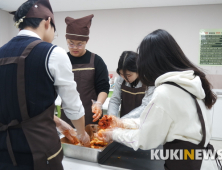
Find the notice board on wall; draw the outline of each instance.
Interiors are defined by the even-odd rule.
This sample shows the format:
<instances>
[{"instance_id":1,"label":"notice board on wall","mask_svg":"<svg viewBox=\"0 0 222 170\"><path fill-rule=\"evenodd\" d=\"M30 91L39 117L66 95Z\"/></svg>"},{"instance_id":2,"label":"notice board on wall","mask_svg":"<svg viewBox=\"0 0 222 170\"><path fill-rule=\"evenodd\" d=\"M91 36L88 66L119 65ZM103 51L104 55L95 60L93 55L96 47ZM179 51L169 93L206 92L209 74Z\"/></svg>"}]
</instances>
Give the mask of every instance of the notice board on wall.
<instances>
[{"instance_id":1,"label":"notice board on wall","mask_svg":"<svg viewBox=\"0 0 222 170\"><path fill-rule=\"evenodd\" d=\"M202 29L199 34L200 36L200 41L199 64L201 65L222 66L222 29Z\"/></svg>"}]
</instances>

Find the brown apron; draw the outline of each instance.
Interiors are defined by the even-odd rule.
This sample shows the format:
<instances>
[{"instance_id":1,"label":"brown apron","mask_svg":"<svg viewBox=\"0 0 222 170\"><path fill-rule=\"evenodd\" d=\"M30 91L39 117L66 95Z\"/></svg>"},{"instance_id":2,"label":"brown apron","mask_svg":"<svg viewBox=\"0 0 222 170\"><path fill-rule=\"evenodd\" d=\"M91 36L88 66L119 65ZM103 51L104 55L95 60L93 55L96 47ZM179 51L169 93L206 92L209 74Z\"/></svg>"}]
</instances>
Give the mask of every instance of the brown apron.
<instances>
[{"instance_id":1,"label":"brown apron","mask_svg":"<svg viewBox=\"0 0 222 170\"><path fill-rule=\"evenodd\" d=\"M121 100L122 98L121 104L121 108L120 117L122 117L127 114L134 109L138 107L142 104L142 99L144 98L146 89L146 86L142 85L142 87L138 88L132 88L125 85L125 80L124 80L121 86Z\"/></svg>"},{"instance_id":2,"label":"brown apron","mask_svg":"<svg viewBox=\"0 0 222 170\"><path fill-rule=\"evenodd\" d=\"M54 119L54 102L50 107L40 114L34 117L30 118L27 109L25 89L25 59L29 54L35 46L42 42L41 40L36 40L28 45L23 52L21 56L17 57L13 57L0 59L0 65L5 65L14 63L17 64L17 82L18 100L22 118L22 122L20 123L16 120L12 120L8 125L4 125L0 123L0 131L7 131L7 135L6 140L8 151L14 166L18 166L17 165L13 152L10 139L9 133L9 129L14 128L22 128L27 140L31 150L33 157L34 166L34 170L63 170L62 161L63 157L63 153L59 137L58 136Z\"/></svg>"},{"instance_id":3,"label":"brown apron","mask_svg":"<svg viewBox=\"0 0 222 170\"><path fill-rule=\"evenodd\" d=\"M206 132L205 125L201 109L197 101L196 96L195 96L186 90L175 83L171 82L167 82L163 84L169 84L177 87L185 91L190 94L195 101L195 105L196 105L198 116L200 120L201 126L203 133L203 137L200 143L197 145L187 141L177 140L175 140L171 142L167 142L164 146L164 151L166 154L166 149L173 150L179 149L183 150L185 149L189 151L191 154L191 150L194 149L194 151L197 149L210 150L214 150L213 146L210 144L207 145L207 147L204 147L205 142L206 138ZM202 161L203 160L191 160L188 156L188 159L186 160L166 160L165 163L164 168L165 166L165 170L199 170L201 169ZM179 158L179 154L178 152L178 156Z\"/></svg>"},{"instance_id":4,"label":"brown apron","mask_svg":"<svg viewBox=\"0 0 222 170\"><path fill-rule=\"evenodd\" d=\"M92 117L93 115L91 105L92 107L92 101L90 100L97 100L97 95L95 89L95 68L94 66L95 54L92 53L91 56L90 63L88 64L73 64L72 66L74 75L74 79L77 84L77 91L79 92L81 101L82 101L85 111L85 125L92 124L96 124L99 122L93 122L93 118ZM74 126L73 125L69 119L66 116L63 110L62 109L61 118L72 126Z\"/></svg>"}]
</instances>

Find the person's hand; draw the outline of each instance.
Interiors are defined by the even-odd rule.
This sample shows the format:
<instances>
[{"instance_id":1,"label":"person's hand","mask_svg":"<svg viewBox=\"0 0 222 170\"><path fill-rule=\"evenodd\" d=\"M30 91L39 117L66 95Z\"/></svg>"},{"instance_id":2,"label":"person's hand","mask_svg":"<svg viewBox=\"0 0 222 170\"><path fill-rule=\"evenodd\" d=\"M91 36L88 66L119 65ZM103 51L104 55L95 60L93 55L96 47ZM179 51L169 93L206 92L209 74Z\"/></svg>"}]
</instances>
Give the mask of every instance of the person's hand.
<instances>
[{"instance_id":1,"label":"person's hand","mask_svg":"<svg viewBox=\"0 0 222 170\"><path fill-rule=\"evenodd\" d=\"M82 134L77 134L77 138L78 138L82 146L89 147L90 145L90 139L89 135L85 132Z\"/></svg>"},{"instance_id":2,"label":"person's hand","mask_svg":"<svg viewBox=\"0 0 222 170\"><path fill-rule=\"evenodd\" d=\"M109 129L117 127L122 128L123 128L124 125L123 124L122 120L116 117L117 116L109 115L104 115L99 121L98 123L99 127L99 128L103 129L107 129L107 128Z\"/></svg>"},{"instance_id":3,"label":"person's hand","mask_svg":"<svg viewBox=\"0 0 222 170\"><path fill-rule=\"evenodd\" d=\"M135 119L121 119L114 116L112 116L112 120L110 124L112 124L109 126L114 127L115 127L127 129L138 129L139 127L139 125L133 120Z\"/></svg>"},{"instance_id":4,"label":"person's hand","mask_svg":"<svg viewBox=\"0 0 222 170\"><path fill-rule=\"evenodd\" d=\"M116 127L120 128L124 128L124 126L123 121L119 118L115 117L117 116L110 115L110 116L112 119L110 123L110 127L112 128Z\"/></svg>"},{"instance_id":5,"label":"person's hand","mask_svg":"<svg viewBox=\"0 0 222 170\"><path fill-rule=\"evenodd\" d=\"M78 139L76 139L77 134L75 130L67 123L61 119L58 119L58 121L56 125L57 125L57 130L63 134L71 143L76 144L78 143Z\"/></svg>"},{"instance_id":6,"label":"person's hand","mask_svg":"<svg viewBox=\"0 0 222 170\"><path fill-rule=\"evenodd\" d=\"M92 112L94 113L93 118L93 122L96 122L102 115L102 103L97 101L92 100L93 104L92 105Z\"/></svg>"},{"instance_id":7,"label":"person's hand","mask_svg":"<svg viewBox=\"0 0 222 170\"><path fill-rule=\"evenodd\" d=\"M107 143L111 142L112 140L113 142L113 129L109 129L103 130L104 129L101 130L96 134L95 135L98 139Z\"/></svg>"}]
</instances>

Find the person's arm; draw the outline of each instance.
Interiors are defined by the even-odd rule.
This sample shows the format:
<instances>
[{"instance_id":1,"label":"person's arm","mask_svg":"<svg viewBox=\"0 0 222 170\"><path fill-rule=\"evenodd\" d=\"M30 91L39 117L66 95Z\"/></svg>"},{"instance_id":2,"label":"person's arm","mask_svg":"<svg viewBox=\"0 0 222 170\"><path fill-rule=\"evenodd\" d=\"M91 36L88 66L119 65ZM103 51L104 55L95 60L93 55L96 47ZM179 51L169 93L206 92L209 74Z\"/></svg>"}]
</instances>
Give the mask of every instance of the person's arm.
<instances>
[{"instance_id":1,"label":"person's arm","mask_svg":"<svg viewBox=\"0 0 222 170\"><path fill-rule=\"evenodd\" d=\"M47 70L49 73L50 78L54 81L55 91L56 89L57 94L61 97L64 111L66 115L70 120L74 120L73 123L79 133L83 133L85 128L85 122L80 120L84 119L84 117L85 113L84 108L80 99L79 94L76 88L76 83L74 80L74 75L72 72L72 67L69 59L64 49L63 49L59 47L55 47L49 57L48 62L48 68Z\"/></svg>"},{"instance_id":2,"label":"person's arm","mask_svg":"<svg viewBox=\"0 0 222 170\"><path fill-rule=\"evenodd\" d=\"M117 117L118 117L119 109L121 102L121 86L123 82L123 78L120 76L119 76L116 81L115 86L114 84L114 89L113 94L109 102L109 104L107 114L109 115L113 115Z\"/></svg>"},{"instance_id":3,"label":"person's arm","mask_svg":"<svg viewBox=\"0 0 222 170\"><path fill-rule=\"evenodd\" d=\"M57 130L61 133L72 143L74 143L76 137L77 138L81 141L81 143L82 145L87 147L90 146L90 139L89 135L85 132L85 117L83 116L78 120L71 120L74 125L76 126L77 132L67 123L61 119L54 115L54 121L56 125Z\"/></svg>"},{"instance_id":4,"label":"person's arm","mask_svg":"<svg viewBox=\"0 0 222 170\"><path fill-rule=\"evenodd\" d=\"M97 55L95 55L95 59L94 63L95 69L95 89L98 96L97 99L97 101L93 103L92 108L92 112L94 113L93 118L93 122L97 121L101 116L102 114L102 106L104 103L108 95L109 91L109 87L110 87L109 83L108 74L107 66L106 65L102 59L102 58Z\"/></svg>"},{"instance_id":5,"label":"person's arm","mask_svg":"<svg viewBox=\"0 0 222 170\"><path fill-rule=\"evenodd\" d=\"M143 99L142 100L142 104L138 107L134 109L127 114L122 117L122 119L131 118L139 118L141 114L145 108L149 103L151 100L155 87L156 86L149 86L147 90L145 91L145 95Z\"/></svg>"},{"instance_id":6,"label":"person's arm","mask_svg":"<svg viewBox=\"0 0 222 170\"><path fill-rule=\"evenodd\" d=\"M100 92L97 98L97 102L99 102L103 105L108 96L109 95L105 92Z\"/></svg>"},{"instance_id":7,"label":"person's arm","mask_svg":"<svg viewBox=\"0 0 222 170\"><path fill-rule=\"evenodd\" d=\"M59 124L60 122L58 117L54 115L54 121L56 125L56 127L60 125Z\"/></svg>"},{"instance_id":8,"label":"person's arm","mask_svg":"<svg viewBox=\"0 0 222 170\"><path fill-rule=\"evenodd\" d=\"M85 132L85 116L82 116L80 119L76 120L71 120L72 124L74 125L77 130L77 133L80 134L84 134Z\"/></svg>"},{"instance_id":9,"label":"person's arm","mask_svg":"<svg viewBox=\"0 0 222 170\"><path fill-rule=\"evenodd\" d=\"M155 148L161 144L164 144L170 127L173 122L173 121L166 111L164 110L153 102L152 102L145 109L140 117L140 125L139 129L134 130L118 129L117 129L112 132L112 136L113 140L122 143L127 146L132 148L135 150L139 149L148 150L154 148Z\"/></svg>"},{"instance_id":10,"label":"person's arm","mask_svg":"<svg viewBox=\"0 0 222 170\"><path fill-rule=\"evenodd\" d=\"M106 65L102 59L102 58L97 55L95 55L95 59L94 63L95 67L95 89L98 96L102 92L107 93L108 96L109 93L109 87L110 89L108 74L108 70ZM105 99L101 99L101 103L102 101L103 100Z\"/></svg>"}]
</instances>

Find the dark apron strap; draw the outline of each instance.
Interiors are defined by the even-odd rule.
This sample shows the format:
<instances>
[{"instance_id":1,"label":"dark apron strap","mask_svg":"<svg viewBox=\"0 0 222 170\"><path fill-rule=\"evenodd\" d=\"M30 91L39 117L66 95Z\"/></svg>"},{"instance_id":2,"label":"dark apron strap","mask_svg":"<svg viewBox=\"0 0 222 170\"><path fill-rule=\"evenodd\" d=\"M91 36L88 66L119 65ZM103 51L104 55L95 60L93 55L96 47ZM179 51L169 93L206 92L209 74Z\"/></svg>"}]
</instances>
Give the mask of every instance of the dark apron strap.
<instances>
[{"instance_id":1,"label":"dark apron strap","mask_svg":"<svg viewBox=\"0 0 222 170\"><path fill-rule=\"evenodd\" d=\"M36 45L42 42L42 40L36 40L28 45L23 52L21 56L17 57L12 57L4 58L0 59L0 65L2 65L13 64L13 63L17 64L17 88L19 105L21 113L22 119L24 121L28 119L29 119L29 115L28 115L26 99L25 88L25 74L24 76L25 68L25 59ZM13 152L12 148L9 134L8 129L11 128L21 128L21 124L17 121L19 120L13 120L7 125L2 125L4 124L0 123L0 131L7 131L6 141L7 147L9 154L14 166L18 166L17 165Z\"/></svg>"},{"instance_id":2,"label":"dark apron strap","mask_svg":"<svg viewBox=\"0 0 222 170\"><path fill-rule=\"evenodd\" d=\"M6 141L7 147L9 154L14 166L18 166L17 165L13 152L12 148L9 134L8 129L11 127L16 128L17 125L19 129L19 127L20 123L16 120L12 120L8 125L4 125L0 123L0 131L7 131Z\"/></svg>"},{"instance_id":3,"label":"dark apron strap","mask_svg":"<svg viewBox=\"0 0 222 170\"><path fill-rule=\"evenodd\" d=\"M203 133L203 137L201 141L198 145L204 147L204 146L206 139L206 132L205 125L201 109L197 101L196 96L195 96L191 93L177 84L173 82L166 82L162 84L167 84L175 86L185 91L190 94L195 101L195 103L197 110L198 116L200 120L201 125Z\"/></svg>"},{"instance_id":4,"label":"dark apron strap","mask_svg":"<svg viewBox=\"0 0 222 170\"><path fill-rule=\"evenodd\" d=\"M9 57L7 58L1 58L0 61L0 66L3 65L11 64L16 63L17 65L19 57Z\"/></svg>"},{"instance_id":5,"label":"dark apron strap","mask_svg":"<svg viewBox=\"0 0 222 170\"><path fill-rule=\"evenodd\" d=\"M37 40L35 41L34 41L27 46L21 55L22 56L16 57L12 57L4 58L0 59L0 65L2 65L13 64L13 63L17 64L17 88L19 105L21 113L22 119L24 121L30 118L28 114L26 101L25 86L25 74L24 76L25 68L25 59L29 54L35 46L44 41L40 40Z\"/></svg>"},{"instance_id":6,"label":"dark apron strap","mask_svg":"<svg viewBox=\"0 0 222 170\"><path fill-rule=\"evenodd\" d=\"M25 59L29 54L35 46L44 41L40 40L36 40L28 45L25 49L20 57L19 57L17 69L17 87L18 97L19 105L21 113L21 114L23 121L29 119L28 111L27 110L27 106L25 90Z\"/></svg>"},{"instance_id":7,"label":"dark apron strap","mask_svg":"<svg viewBox=\"0 0 222 170\"><path fill-rule=\"evenodd\" d=\"M93 53L91 53L90 64L90 66L94 67L95 54Z\"/></svg>"}]
</instances>

